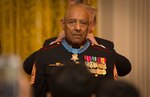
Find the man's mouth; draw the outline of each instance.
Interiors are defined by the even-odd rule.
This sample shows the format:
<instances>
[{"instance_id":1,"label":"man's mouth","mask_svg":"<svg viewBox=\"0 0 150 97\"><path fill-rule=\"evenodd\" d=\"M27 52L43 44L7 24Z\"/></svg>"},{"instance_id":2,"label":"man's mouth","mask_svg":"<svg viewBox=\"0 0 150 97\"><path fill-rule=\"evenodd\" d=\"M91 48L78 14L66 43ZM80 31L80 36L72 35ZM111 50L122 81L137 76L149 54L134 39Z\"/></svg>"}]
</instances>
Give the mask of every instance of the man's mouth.
<instances>
[{"instance_id":1,"label":"man's mouth","mask_svg":"<svg viewBox=\"0 0 150 97\"><path fill-rule=\"evenodd\" d=\"M73 35L74 38L81 38L81 35Z\"/></svg>"},{"instance_id":2,"label":"man's mouth","mask_svg":"<svg viewBox=\"0 0 150 97\"><path fill-rule=\"evenodd\" d=\"M73 36L81 37L81 34L73 34Z\"/></svg>"}]
</instances>

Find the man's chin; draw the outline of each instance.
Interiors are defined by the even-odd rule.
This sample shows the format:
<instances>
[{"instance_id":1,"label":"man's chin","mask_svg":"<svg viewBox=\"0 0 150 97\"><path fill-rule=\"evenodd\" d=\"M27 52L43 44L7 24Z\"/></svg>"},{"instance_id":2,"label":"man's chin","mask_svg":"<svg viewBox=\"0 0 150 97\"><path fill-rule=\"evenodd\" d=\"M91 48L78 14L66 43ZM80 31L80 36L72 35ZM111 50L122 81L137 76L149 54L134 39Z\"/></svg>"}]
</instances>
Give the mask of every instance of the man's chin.
<instances>
[{"instance_id":1,"label":"man's chin","mask_svg":"<svg viewBox=\"0 0 150 97\"><path fill-rule=\"evenodd\" d=\"M82 42L80 41L72 41L72 45L81 46L82 44Z\"/></svg>"},{"instance_id":2,"label":"man's chin","mask_svg":"<svg viewBox=\"0 0 150 97\"><path fill-rule=\"evenodd\" d=\"M81 40L75 40L71 42L73 43L72 44L77 46L81 46L85 43Z\"/></svg>"},{"instance_id":3,"label":"man's chin","mask_svg":"<svg viewBox=\"0 0 150 97\"><path fill-rule=\"evenodd\" d=\"M77 45L79 45L83 43L78 41L77 41L73 41L72 44Z\"/></svg>"},{"instance_id":4,"label":"man's chin","mask_svg":"<svg viewBox=\"0 0 150 97\"><path fill-rule=\"evenodd\" d=\"M81 37L72 37L72 42L75 43L81 43L82 41Z\"/></svg>"}]
</instances>

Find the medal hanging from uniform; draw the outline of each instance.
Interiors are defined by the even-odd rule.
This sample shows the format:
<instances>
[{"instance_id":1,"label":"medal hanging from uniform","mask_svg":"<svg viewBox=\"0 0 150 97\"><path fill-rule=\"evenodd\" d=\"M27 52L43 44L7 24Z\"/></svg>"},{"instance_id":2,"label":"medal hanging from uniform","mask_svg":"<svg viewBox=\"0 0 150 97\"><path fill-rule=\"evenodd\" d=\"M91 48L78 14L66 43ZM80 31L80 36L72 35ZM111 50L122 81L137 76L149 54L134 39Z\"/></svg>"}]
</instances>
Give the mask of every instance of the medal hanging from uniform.
<instances>
[{"instance_id":1,"label":"medal hanging from uniform","mask_svg":"<svg viewBox=\"0 0 150 97\"><path fill-rule=\"evenodd\" d=\"M79 57L78 59L79 50L81 49L72 49L71 53L72 51L72 55L71 60L73 60L77 65L79 62Z\"/></svg>"},{"instance_id":2,"label":"medal hanging from uniform","mask_svg":"<svg viewBox=\"0 0 150 97\"><path fill-rule=\"evenodd\" d=\"M72 48L66 41L65 38L62 42L62 44L65 48L66 49L71 53L72 53L71 58L69 58L77 64L79 63L79 59L78 54L82 53L83 52L90 46L90 43L87 39L87 41L84 45L77 49L76 48Z\"/></svg>"},{"instance_id":3,"label":"medal hanging from uniform","mask_svg":"<svg viewBox=\"0 0 150 97\"><path fill-rule=\"evenodd\" d=\"M71 60L73 60L77 65L79 62L78 54L72 54Z\"/></svg>"}]
</instances>

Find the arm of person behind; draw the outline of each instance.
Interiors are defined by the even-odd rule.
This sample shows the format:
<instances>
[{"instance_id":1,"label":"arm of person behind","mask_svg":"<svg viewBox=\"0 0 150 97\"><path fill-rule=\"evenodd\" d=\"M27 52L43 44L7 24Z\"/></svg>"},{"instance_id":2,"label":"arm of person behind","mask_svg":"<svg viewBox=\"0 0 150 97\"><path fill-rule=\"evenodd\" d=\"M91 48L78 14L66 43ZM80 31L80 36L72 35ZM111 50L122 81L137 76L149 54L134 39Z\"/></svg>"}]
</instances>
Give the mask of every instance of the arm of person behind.
<instances>
[{"instance_id":1,"label":"arm of person behind","mask_svg":"<svg viewBox=\"0 0 150 97\"><path fill-rule=\"evenodd\" d=\"M48 44L53 44L61 41L65 38L65 34L63 29L59 34L58 37L53 38L53 41ZM46 44L46 41L45 42Z\"/></svg>"},{"instance_id":2,"label":"arm of person behind","mask_svg":"<svg viewBox=\"0 0 150 97\"><path fill-rule=\"evenodd\" d=\"M37 52L39 51L35 51L35 52L31 54L31 55L27 57L23 63L23 68L26 73L30 75L31 74L33 65L36 58Z\"/></svg>"},{"instance_id":3,"label":"arm of person behind","mask_svg":"<svg viewBox=\"0 0 150 97\"><path fill-rule=\"evenodd\" d=\"M46 39L43 45L43 47L47 46L51 44L55 41L56 41L57 37L53 37L53 38Z\"/></svg>"},{"instance_id":4,"label":"arm of person behind","mask_svg":"<svg viewBox=\"0 0 150 97\"><path fill-rule=\"evenodd\" d=\"M27 57L23 63L23 68L26 73L30 75L31 75L33 65L36 58L37 54L38 51L33 52L30 56ZM43 43L43 47L50 45L50 43L54 41L55 39L56 41L56 37L52 38L45 40L44 45Z\"/></svg>"},{"instance_id":5,"label":"arm of person behind","mask_svg":"<svg viewBox=\"0 0 150 97\"><path fill-rule=\"evenodd\" d=\"M116 66L118 74L118 76L125 76L126 75L131 71L132 67L130 61L124 56L116 52L115 53L115 58Z\"/></svg>"},{"instance_id":6,"label":"arm of person behind","mask_svg":"<svg viewBox=\"0 0 150 97\"><path fill-rule=\"evenodd\" d=\"M100 44L101 44L107 48L111 50L112 50L113 54L114 52L115 58L115 63L117 70L118 76L124 76L128 74L131 70L131 64L129 60L124 56L118 53L114 50L114 46L113 42L112 42L108 40L96 37L95 38L99 45Z\"/></svg>"}]
</instances>

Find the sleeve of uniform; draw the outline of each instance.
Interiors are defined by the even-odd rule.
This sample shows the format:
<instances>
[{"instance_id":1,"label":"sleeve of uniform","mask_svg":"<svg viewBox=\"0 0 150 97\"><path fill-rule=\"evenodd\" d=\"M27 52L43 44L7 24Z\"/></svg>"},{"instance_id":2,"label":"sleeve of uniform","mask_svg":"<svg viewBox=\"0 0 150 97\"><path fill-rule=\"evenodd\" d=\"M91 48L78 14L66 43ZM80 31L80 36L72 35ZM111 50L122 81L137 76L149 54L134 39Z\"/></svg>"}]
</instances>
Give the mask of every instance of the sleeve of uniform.
<instances>
[{"instance_id":1,"label":"sleeve of uniform","mask_svg":"<svg viewBox=\"0 0 150 97\"><path fill-rule=\"evenodd\" d=\"M34 97L46 97L46 92L47 88L45 87L47 86L46 83L47 85L46 80L46 72L45 74L46 70L46 65L44 64L43 57L41 54L40 50L37 55L36 60L34 65L36 66L34 67L33 67L31 79L32 82L31 83L33 86L33 91Z\"/></svg>"}]
</instances>

